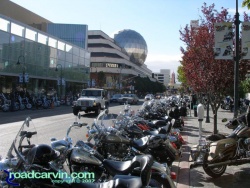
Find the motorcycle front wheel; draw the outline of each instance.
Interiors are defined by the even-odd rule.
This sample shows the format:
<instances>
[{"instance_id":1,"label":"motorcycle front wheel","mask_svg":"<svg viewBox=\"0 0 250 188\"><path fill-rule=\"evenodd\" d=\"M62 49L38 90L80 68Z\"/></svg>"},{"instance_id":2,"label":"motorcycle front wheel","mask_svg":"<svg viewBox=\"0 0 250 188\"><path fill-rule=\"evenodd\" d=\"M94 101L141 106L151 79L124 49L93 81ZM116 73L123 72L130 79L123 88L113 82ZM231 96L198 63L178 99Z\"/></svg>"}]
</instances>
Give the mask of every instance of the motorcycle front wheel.
<instances>
[{"instance_id":1,"label":"motorcycle front wheel","mask_svg":"<svg viewBox=\"0 0 250 188\"><path fill-rule=\"evenodd\" d=\"M208 160L208 155L207 155L204 161L203 168L207 175L208 175L213 178L217 178L223 175L226 170L227 166L228 165L222 165L218 166L210 167L207 166L208 162L207 164Z\"/></svg>"}]
</instances>

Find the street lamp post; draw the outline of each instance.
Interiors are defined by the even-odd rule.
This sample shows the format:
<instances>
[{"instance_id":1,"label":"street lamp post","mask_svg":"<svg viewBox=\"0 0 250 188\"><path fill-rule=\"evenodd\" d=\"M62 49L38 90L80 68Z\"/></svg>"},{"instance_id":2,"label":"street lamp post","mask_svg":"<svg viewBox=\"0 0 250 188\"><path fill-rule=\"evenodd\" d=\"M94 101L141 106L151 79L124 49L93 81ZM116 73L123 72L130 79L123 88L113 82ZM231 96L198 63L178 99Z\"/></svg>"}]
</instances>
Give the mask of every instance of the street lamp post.
<instances>
[{"instance_id":1,"label":"street lamp post","mask_svg":"<svg viewBox=\"0 0 250 188\"><path fill-rule=\"evenodd\" d=\"M23 81L22 79L23 83L23 89L24 91L25 83L25 57L22 55L21 54L18 58L18 60L16 64L19 65L22 63L23 63L23 75L22 73ZM19 60L22 58L22 61Z\"/></svg>"},{"instance_id":2,"label":"street lamp post","mask_svg":"<svg viewBox=\"0 0 250 188\"><path fill-rule=\"evenodd\" d=\"M121 73L124 67L122 65L120 68L119 81L119 91L121 94L121 87L122 89L121 84L122 77Z\"/></svg>"},{"instance_id":3,"label":"street lamp post","mask_svg":"<svg viewBox=\"0 0 250 188\"><path fill-rule=\"evenodd\" d=\"M61 64L57 64L55 71L58 71L58 67L59 65L61 69L60 74L60 99L62 99L62 65Z\"/></svg>"},{"instance_id":4,"label":"street lamp post","mask_svg":"<svg viewBox=\"0 0 250 188\"><path fill-rule=\"evenodd\" d=\"M234 21L236 28L236 37L235 50L236 48L235 59L234 76L234 117L235 119L238 115L238 108L239 94L238 90L239 90L238 86L239 78L239 58L240 60L239 53L239 26L240 22L239 19L238 4L238 0L236 0L236 6L235 23Z\"/></svg>"},{"instance_id":5,"label":"street lamp post","mask_svg":"<svg viewBox=\"0 0 250 188\"><path fill-rule=\"evenodd\" d=\"M96 70L95 74L96 73L96 77L95 86L97 83L97 67L91 67L91 71L90 80L90 85L91 89L93 86L93 82L92 84L93 80L93 76L94 74L92 74L92 68L95 68ZM94 73L94 72L93 71L93 73Z\"/></svg>"}]
</instances>

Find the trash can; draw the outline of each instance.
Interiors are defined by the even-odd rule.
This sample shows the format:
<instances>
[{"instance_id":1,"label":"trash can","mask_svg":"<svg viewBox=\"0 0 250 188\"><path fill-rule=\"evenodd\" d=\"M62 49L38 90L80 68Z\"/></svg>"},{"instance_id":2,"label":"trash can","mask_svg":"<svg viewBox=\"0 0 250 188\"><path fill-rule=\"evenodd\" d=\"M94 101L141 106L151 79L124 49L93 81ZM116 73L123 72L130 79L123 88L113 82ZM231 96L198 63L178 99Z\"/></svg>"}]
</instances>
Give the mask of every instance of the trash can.
<instances>
[{"instance_id":1,"label":"trash can","mask_svg":"<svg viewBox=\"0 0 250 188\"><path fill-rule=\"evenodd\" d=\"M195 105L193 106L194 112L194 117L197 117L197 105Z\"/></svg>"}]
</instances>

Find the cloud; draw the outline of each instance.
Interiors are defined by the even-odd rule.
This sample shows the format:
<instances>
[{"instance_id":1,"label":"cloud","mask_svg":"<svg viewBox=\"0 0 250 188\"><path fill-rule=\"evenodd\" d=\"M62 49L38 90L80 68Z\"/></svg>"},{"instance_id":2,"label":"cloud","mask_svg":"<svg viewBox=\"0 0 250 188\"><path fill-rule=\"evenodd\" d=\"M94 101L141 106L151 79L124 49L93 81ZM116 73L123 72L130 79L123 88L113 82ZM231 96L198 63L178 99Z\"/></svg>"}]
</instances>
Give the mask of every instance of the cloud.
<instances>
[{"instance_id":1,"label":"cloud","mask_svg":"<svg viewBox=\"0 0 250 188\"><path fill-rule=\"evenodd\" d=\"M154 72L160 72L160 69L170 69L171 73L173 70L176 74L178 66L180 66L181 55L174 55L156 54L148 54L145 64L146 64L148 68Z\"/></svg>"},{"instance_id":2,"label":"cloud","mask_svg":"<svg viewBox=\"0 0 250 188\"><path fill-rule=\"evenodd\" d=\"M246 7L243 8L239 7L238 10L239 14L242 15L245 11L248 15L250 13L250 9L249 11ZM235 15L236 13L236 9L234 8L229 8L228 11L229 13Z\"/></svg>"}]
</instances>

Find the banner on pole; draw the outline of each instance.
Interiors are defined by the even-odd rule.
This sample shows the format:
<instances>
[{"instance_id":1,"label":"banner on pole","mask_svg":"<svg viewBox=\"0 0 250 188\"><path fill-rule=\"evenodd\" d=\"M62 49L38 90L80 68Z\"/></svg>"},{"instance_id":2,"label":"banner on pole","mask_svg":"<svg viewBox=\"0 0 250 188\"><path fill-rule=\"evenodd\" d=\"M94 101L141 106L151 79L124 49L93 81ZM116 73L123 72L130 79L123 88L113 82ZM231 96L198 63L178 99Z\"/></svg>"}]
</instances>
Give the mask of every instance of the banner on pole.
<instances>
[{"instance_id":1,"label":"banner on pole","mask_svg":"<svg viewBox=\"0 0 250 188\"><path fill-rule=\"evenodd\" d=\"M242 59L250 59L250 22L243 22L242 25L242 46L241 44L242 48L241 50L242 52Z\"/></svg>"},{"instance_id":2,"label":"banner on pole","mask_svg":"<svg viewBox=\"0 0 250 188\"><path fill-rule=\"evenodd\" d=\"M221 59L228 60L232 60L234 55L233 54L233 39L234 35L232 26L232 22L224 22L220 23L215 23L214 30L215 28L215 59Z\"/></svg>"}]
</instances>

